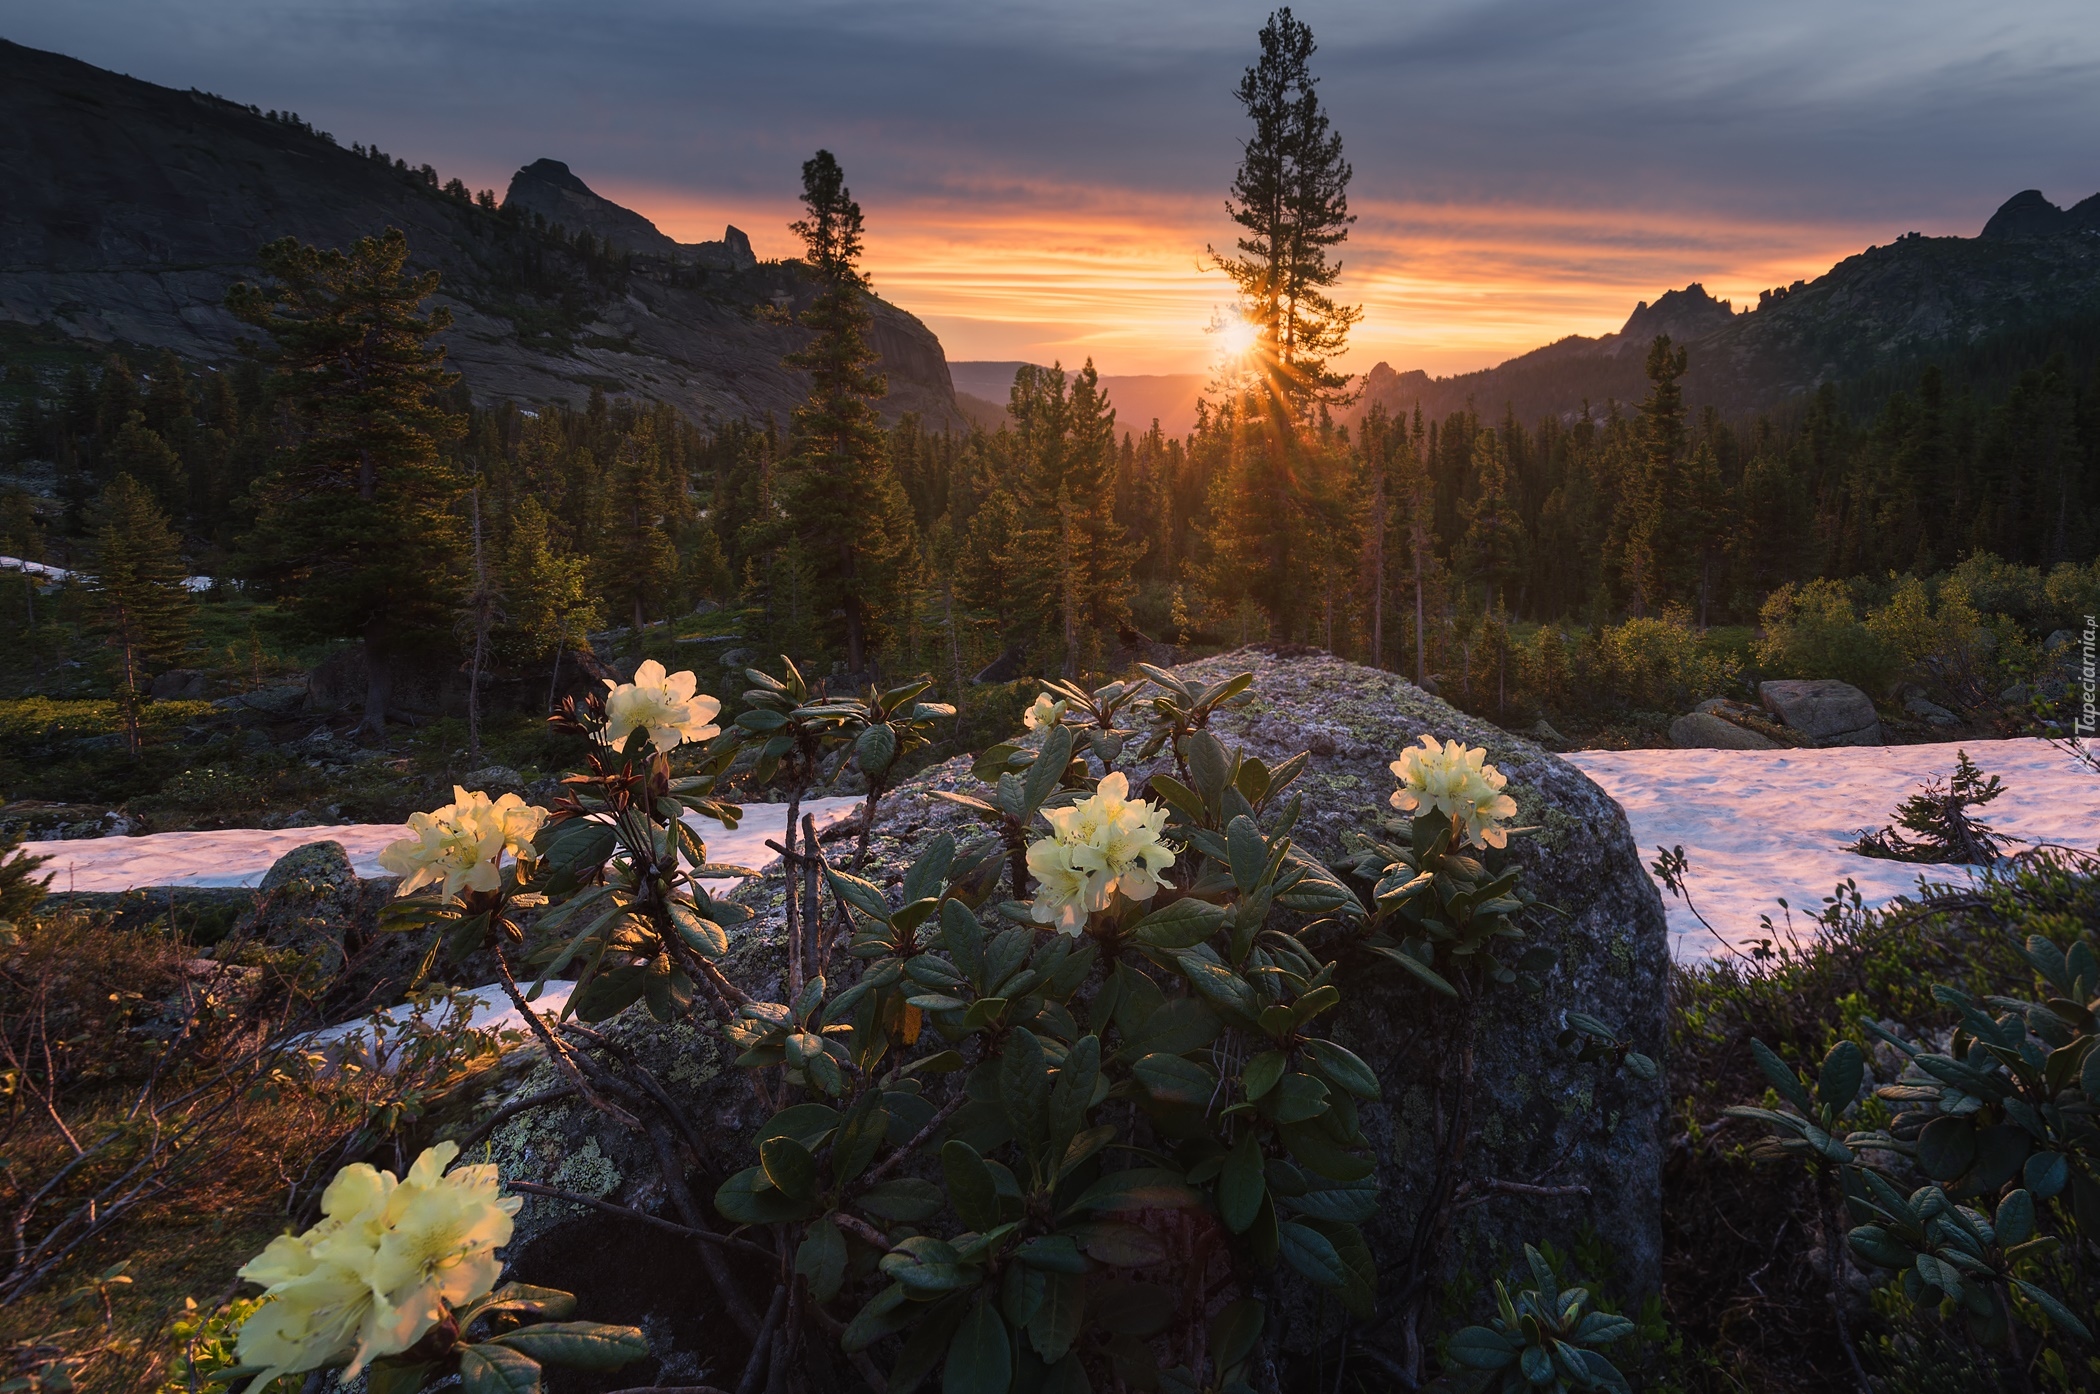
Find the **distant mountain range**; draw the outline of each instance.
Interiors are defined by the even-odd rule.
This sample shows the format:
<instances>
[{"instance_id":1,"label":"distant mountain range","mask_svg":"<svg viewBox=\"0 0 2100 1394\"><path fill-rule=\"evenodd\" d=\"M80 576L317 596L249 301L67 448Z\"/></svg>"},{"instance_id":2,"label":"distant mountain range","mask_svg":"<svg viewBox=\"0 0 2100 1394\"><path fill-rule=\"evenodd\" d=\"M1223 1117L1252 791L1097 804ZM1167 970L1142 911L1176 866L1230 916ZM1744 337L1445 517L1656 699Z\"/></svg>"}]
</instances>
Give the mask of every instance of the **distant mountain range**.
<instances>
[{"instance_id":1,"label":"distant mountain range","mask_svg":"<svg viewBox=\"0 0 2100 1394\"><path fill-rule=\"evenodd\" d=\"M641 216L595 194L561 162L543 159L518 170L500 210L477 204L463 187L441 188L434 172L342 146L301 122L196 91L174 91L0 39L0 319L52 326L80 340L172 350L203 363L232 360L243 327L222 309L227 288L252 274L256 249L281 235L333 247L397 226L407 234L415 263L443 273L440 301L454 312L447 357L479 400L582 402L593 388L667 401L698 421L785 414L806 395L804 378L780 363L806 336L788 321L815 291L797 263L758 263L744 234L731 227L718 243L678 244ZM962 426L940 343L917 318L879 301L873 338L890 385L884 415L918 412L930 427Z\"/></svg>"},{"instance_id":2,"label":"distant mountain range","mask_svg":"<svg viewBox=\"0 0 2100 1394\"><path fill-rule=\"evenodd\" d=\"M1197 402L1210 380L1203 374L1162 374L1158 375L1101 375L1103 390L1116 409L1118 433L1144 434L1156 419L1167 436L1183 436L1194 428ZM949 366L959 406L975 422L995 431L1006 419L1006 406L1015 374L1025 364L1021 361L979 361L953 361Z\"/></svg>"},{"instance_id":3,"label":"distant mountain range","mask_svg":"<svg viewBox=\"0 0 2100 1394\"><path fill-rule=\"evenodd\" d=\"M1696 283L1639 305L1619 332L1595 338L1571 336L1488 369L1443 377L1378 364L1364 376L1356 415L1379 403L1391 411L1441 416L1469 405L1493 417L1510 407L1524 421L1638 401L1648 390L1644 370L1648 347L1659 332L1690 347L1684 386L1688 403L1737 415L1780 408L1829 382L1890 381L1926 363L2000 342L2042 343L2070 328L2089 336L2100 319L2100 193L2064 210L2031 189L2006 201L1975 238L1907 236L1847 258L1821 277L1763 294L1757 307L1738 312Z\"/></svg>"}]
</instances>

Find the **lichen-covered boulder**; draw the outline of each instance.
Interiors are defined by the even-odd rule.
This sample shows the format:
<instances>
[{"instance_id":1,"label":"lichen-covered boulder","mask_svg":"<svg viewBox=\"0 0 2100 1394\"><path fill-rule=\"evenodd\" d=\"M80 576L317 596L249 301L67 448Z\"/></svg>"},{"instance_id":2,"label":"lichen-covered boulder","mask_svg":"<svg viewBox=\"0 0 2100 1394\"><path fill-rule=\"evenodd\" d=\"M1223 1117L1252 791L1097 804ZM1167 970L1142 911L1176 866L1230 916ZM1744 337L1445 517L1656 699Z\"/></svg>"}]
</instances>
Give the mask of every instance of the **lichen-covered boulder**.
<instances>
[{"instance_id":1,"label":"lichen-covered boulder","mask_svg":"<svg viewBox=\"0 0 2100 1394\"><path fill-rule=\"evenodd\" d=\"M1352 967L1331 1033L1380 1071L1386 1098L1362 1113L1378 1154L1382 1212L1364 1228L1382 1270L1399 1271L1425 1225L1450 1225L1431 1284L1502 1270L1528 1240L1572 1247L1582 1235L1602 1239L1616 1271L1604 1277L1620 1297L1634 1299L1659 1287L1662 1084L1575 1059L1556 1045L1569 1009L1604 1019L1633 1050L1660 1055L1668 959L1663 909L1616 803L1578 770L1527 740L1466 716L1393 675L1317 654L1284 656L1248 649L1187 666L1184 676L1209 681L1254 669L1254 701L1219 714L1211 728L1227 743L1272 762L1310 751L1295 839L1331 864L1346 860L1350 835L1375 830L1396 784L1387 764L1424 733L1482 746L1507 775L1519 823L1534 830L1510 843L1542 902L1533 933L1558 955L1539 988L1495 988L1472 1019L1397 968ZM616 1051L649 1069L685 1117L636 1132L568 1096L519 1108L563 1081L538 1054L523 1052L452 1107L449 1136L488 1137L506 1180L536 1182L671 1220L695 1213L712 1226L711 1186L757 1159L751 1135L768 1114L717 1031L653 1024L635 1008L601 1029ZM516 1277L578 1290L582 1317L639 1324L650 1334L656 1370L638 1365L625 1374L637 1382L734 1384L740 1321L695 1274L701 1246L670 1232L569 1201L528 1195L508 1257ZM967 841L981 826L934 790L981 791L963 758L925 770L882 800L865 875L890 888L939 833ZM728 972L760 996L780 996L782 887L776 867L736 893L757 914L734 937ZM1447 1067L1472 1039L1471 1143L1451 1158L1440 1141L1460 1102ZM675 1194L662 1161L682 1146L700 1159L685 1197ZM683 1274L674 1298L632 1280L641 1271ZM835 860L851 853L851 825L831 833ZM769 1292L770 1280L754 1272L752 1291Z\"/></svg>"},{"instance_id":2,"label":"lichen-covered boulder","mask_svg":"<svg viewBox=\"0 0 2100 1394\"><path fill-rule=\"evenodd\" d=\"M324 979L332 979L344 967L346 944L362 914L365 891L340 841L326 840L302 845L277 858L261 881L252 908L236 923L231 938L234 943L258 942L311 957L315 971Z\"/></svg>"}]
</instances>

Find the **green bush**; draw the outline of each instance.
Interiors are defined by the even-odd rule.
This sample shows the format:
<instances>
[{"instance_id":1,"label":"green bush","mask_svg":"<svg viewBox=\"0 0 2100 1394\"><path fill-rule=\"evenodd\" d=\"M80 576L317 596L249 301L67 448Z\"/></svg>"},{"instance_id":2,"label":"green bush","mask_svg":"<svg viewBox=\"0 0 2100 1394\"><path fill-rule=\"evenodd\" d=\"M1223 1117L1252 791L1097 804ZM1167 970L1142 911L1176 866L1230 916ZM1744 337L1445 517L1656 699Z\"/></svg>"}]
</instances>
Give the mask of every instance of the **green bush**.
<instances>
[{"instance_id":1,"label":"green bush","mask_svg":"<svg viewBox=\"0 0 2100 1394\"><path fill-rule=\"evenodd\" d=\"M1884 692L1901 667L1901 655L1885 637L1860 619L1848 591L1836 582L1818 579L1797 587L1790 582L1771 594L1759 611L1765 634L1755 649L1760 667L1771 677L1843 680L1877 696Z\"/></svg>"},{"instance_id":2,"label":"green bush","mask_svg":"<svg viewBox=\"0 0 2100 1394\"><path fill-rule=\"evenodd\" d=\"M1578 677L1589 705L1609 709L1681 710L1707 698L1726 694L1734 685L1739 671L1732 661L1707 649L1686 615L1673 611L1661 617L1638 617L1602 629L1580 655Z\"/></svg>"}]
</instances>

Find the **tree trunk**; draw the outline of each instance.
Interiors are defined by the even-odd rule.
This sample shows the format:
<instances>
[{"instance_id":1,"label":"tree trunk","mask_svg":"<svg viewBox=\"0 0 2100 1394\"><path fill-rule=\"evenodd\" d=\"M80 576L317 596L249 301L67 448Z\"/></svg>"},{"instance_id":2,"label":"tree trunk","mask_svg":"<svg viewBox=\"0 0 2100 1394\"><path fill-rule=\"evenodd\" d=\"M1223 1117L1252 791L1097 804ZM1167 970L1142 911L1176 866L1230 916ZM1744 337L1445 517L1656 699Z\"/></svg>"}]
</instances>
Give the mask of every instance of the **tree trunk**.
<instances>
[{"instance_id":1,"label":"tree trunk","mask_svg":"<svg viewBox=\"0 0 2100 1394\"><path fill-rule=\"evenodd\" d=\"M1411 539L1413 558L1415 613L1415 645L1417 653L1416 684L1420 687L1426 679L1425 610L1423 572L1421 554L1423 543L1422 530L1418 524L1413 530Z\"/></svg>"},{"instance_id":2,"label":"tree trunk","mask_svg":"<svg viewBox=\"0 0 2100 1394\"><path fill-rule=\"evenodd\" d=\"M1382 462L1374 465L1375 479L1372 526L1372 614L1370 666L1383 668L1383 606L1385 573L1384 568L1384 542L1386 526L1385 472Z\"/></svg>"},{"instance_id":3,"label":"tree trunk","mask_svg":"<svg viewBox=\"0 0 2100 1394\"><path fill-rule=\"evenodd\" d=\"M474 641L469 678L468 711L468 763L471 768L480 769L481 763L479 686L484 661L490 621L490 601L484 558L479 496L477 486L472 495L472 535L476 584L474 596Z\"/></svg>"}]
</instances>

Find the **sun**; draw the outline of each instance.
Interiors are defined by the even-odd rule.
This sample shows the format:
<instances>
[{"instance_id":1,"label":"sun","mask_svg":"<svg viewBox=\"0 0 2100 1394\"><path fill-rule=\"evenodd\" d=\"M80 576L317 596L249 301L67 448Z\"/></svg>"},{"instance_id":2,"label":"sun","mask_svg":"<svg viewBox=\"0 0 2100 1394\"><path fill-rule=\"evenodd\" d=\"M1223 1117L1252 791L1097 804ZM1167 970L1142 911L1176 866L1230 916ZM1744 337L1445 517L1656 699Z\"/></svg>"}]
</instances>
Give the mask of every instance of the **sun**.
<instances>
[{"instance_id":1,"label":"sun","mask_svg":"<svg viewBox=\"0 0 2100 1394\"><path fill-rule=\"evenodd\" d=\"M1236 314L1221 318L1217 323L1216 330L1222 352L1227 358L1238 358L1247 354L1255 347L1258 337L1257 325Z\"/></svg>"}]
</instances>

